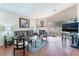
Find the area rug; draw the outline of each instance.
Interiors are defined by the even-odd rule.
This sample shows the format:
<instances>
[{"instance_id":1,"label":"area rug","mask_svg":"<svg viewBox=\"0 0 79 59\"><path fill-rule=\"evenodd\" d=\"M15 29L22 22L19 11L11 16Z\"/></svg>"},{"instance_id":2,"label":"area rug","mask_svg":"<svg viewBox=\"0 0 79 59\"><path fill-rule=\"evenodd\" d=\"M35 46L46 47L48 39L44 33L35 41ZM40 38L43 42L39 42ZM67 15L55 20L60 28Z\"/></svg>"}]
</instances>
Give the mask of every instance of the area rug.
<instances>
[{"instance_id":1,"label":"area rug","mask_svg":"<svg viewBox=\"0 0 79 59\"><path fill-rule=\"evenodd\" d=\"M29 51L33 53L35 53L48 44L48 41L45 40L44 39L42 44L42 40L38 39L37 41L36 39L36 48L35 45L35 41L32 42L32 46L30 43L29 46Z\"/></svg>"}]
</instances>

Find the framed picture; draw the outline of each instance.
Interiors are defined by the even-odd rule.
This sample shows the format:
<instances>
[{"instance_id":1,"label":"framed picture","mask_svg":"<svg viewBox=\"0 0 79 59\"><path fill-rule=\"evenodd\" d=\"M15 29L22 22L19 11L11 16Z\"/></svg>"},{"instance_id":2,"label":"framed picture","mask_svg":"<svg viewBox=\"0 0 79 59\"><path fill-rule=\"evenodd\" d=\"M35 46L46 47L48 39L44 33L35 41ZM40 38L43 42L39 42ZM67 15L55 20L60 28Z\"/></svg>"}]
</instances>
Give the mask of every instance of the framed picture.
<instances>
[{"instance_id":1,"label":"framed picture","mask_svg":"<svg viewBox=\"0 0 79 59\"><path fill-rule=\"evenodd\" d=\"M30 20L28 19L23 18L19 18L19 27L22 28L29 28L30 26Z\"/></svg>"}]
</instances>

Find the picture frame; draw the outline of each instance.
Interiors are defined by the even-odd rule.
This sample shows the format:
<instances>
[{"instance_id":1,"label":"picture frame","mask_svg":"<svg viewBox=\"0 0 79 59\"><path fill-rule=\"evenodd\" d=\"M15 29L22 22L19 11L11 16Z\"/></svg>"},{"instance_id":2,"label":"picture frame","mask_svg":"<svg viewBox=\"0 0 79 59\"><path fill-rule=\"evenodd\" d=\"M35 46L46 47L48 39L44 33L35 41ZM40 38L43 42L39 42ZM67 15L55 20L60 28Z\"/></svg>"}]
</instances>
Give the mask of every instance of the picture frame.
<instances>
[{"instance_id":1,"label":"picture frame","mask_svg":"<svg viewBox=\"0 0 79 59\"><path fill-rule=\"evenodd\" d=\"M23 18L19 18L19 27L22 28L29 28L30 26L30 20L28 19Z\"/></svg>"}]
</instances>

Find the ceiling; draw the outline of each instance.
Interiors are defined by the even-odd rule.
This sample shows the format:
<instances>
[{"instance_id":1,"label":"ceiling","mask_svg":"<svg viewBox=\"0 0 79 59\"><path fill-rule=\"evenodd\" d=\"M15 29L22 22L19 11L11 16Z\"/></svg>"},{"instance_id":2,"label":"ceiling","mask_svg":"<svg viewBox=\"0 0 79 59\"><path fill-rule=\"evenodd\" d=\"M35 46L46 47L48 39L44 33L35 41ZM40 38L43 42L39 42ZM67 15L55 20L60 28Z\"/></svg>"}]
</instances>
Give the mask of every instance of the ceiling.
<instances>
[{"instance_id":1,"label":"ceiling","mask_svg":"<svg viewBox=\"0 0 79 59\"><path fill-rule=\"evenodd\" d=\"M70 6L75 5L71 3L1 3L0 6L0 8L13 12L21 15L28 16L32 18L42 18L50 16L64 9L69 7Z\"/></svg>"}]
</instances>

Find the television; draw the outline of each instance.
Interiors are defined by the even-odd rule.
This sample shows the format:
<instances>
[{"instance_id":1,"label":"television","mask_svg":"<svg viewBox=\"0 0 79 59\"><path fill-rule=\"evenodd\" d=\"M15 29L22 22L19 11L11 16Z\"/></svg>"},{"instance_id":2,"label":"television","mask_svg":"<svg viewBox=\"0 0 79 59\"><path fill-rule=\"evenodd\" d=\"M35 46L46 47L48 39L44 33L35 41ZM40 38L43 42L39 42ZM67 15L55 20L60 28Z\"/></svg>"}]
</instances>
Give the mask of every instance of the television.
<instances>
[{"instance_id":1,"label":"television","mask_svg":"<svg viewBox=\"0 0 79 59\"><path fill-rule=\"evenodd\" d=\"M70 23L62 24L62 31L71 32L77 32L78 34L78 25L79 23L77 22L73 22L75 23Z\"/></svg>"}]
</instances>

